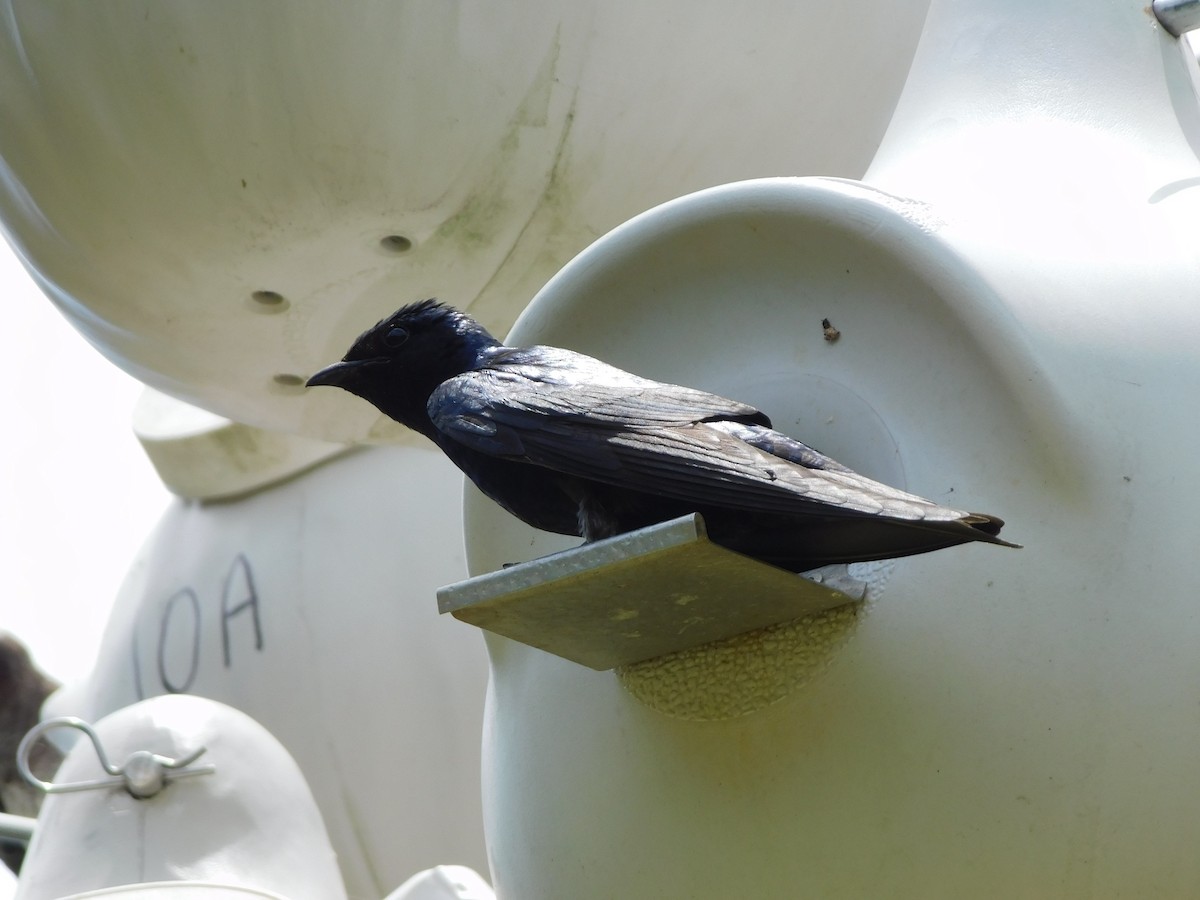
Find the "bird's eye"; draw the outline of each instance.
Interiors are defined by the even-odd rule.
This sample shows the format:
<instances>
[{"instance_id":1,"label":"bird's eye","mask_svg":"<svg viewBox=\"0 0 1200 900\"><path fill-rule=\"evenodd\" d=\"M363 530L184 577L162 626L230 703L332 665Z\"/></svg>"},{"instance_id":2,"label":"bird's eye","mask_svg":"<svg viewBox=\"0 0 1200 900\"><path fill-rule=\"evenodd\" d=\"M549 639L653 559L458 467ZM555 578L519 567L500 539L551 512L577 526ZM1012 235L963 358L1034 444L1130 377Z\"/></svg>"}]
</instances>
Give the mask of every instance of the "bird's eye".
<instances>
[{"instance_id":1,"label":"bird's eye","mask_svg":"<svg viewBox=\"0 0 1200 900\"><path fill-rule=\"evenodd\" d=\"M388 330L383 339L384 344L390 348L396 348L402 345L409 338L409 334L406 329L397 326Z\"/></svg>"}]
</instances>

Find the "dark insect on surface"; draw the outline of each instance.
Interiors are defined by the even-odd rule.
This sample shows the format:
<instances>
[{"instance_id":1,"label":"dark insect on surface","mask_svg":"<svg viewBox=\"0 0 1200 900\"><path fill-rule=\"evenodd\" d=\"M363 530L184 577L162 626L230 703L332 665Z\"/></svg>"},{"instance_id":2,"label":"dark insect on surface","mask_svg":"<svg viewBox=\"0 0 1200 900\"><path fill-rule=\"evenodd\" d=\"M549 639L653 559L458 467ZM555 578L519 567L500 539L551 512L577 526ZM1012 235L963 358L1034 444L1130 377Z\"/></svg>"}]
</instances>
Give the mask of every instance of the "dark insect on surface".
<instances>
[{"instance_id":1,"label":"dark insect on surface","mask_svg":"<svg viewBox=\"0 0 1200 900\"><path fill-rule=\"evenodd\" d=\"M647 380L576 352L547 346L507 348L468 315L431 299L404 307L359 336L342 360L312 375L307 385L334 385L366 399L386 415L428 437L492 500L526 523L542 530L597 540L696 512L704 516L710 538L717 544L798 573L824 565L905 556L975 541L1014 546L998 537L1003 521L993 516L947 508L864 477L797 440L773 429L768 417L754 407L699 390Z\"/></svg>"}]
</instances>

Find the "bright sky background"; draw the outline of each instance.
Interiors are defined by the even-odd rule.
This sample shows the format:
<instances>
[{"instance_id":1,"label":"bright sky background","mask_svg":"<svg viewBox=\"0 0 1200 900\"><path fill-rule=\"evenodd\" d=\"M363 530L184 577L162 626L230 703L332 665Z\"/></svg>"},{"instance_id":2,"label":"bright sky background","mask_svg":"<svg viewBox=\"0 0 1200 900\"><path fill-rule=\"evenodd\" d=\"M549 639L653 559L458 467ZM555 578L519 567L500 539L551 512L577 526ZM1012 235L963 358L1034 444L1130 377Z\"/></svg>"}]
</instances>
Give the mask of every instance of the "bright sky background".
<instances>
[{"instance_id":1,"label":"bright sky background","mask_svg":"<svg viewBox=\"0 0 1200 900\"><path fill-rule=\"evenodd\" d=\"M5 423L0 439L0 630L11 632L29 646L40 668L61 681L75 681L89 674L115 593L137 552L170 500L131 430L131 413L141 385L102 357L69 324L38 289L6 243L0 239L0 293L7 318L0 332L0 415Z\"/></svg>"}]
</instances>

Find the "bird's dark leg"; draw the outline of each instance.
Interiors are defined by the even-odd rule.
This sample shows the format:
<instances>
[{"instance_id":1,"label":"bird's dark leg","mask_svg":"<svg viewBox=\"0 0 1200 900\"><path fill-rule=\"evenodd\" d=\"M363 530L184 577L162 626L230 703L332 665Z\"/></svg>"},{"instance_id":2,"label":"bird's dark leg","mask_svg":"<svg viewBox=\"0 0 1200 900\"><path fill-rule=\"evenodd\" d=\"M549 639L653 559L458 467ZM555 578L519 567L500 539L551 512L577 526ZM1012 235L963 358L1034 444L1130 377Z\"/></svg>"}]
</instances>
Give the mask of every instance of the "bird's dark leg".
<instances>
[{"instance_id":1,"label":"bird's dark leg","mask_svg":"<svg viewBox=\"0 0 1200 900\"><path fill-rule=\"evenodd\" d=\"M578 500L578 521L581 535L586 543L618 535L621 530L616 517L592 494L584 493Z\"/></svg>"},{"instance_id":2,"label":"bird's dark leg","mask_svg":"<svg viewBox=\"0 0 1200 900\"><path fill-rule=\"evenodd\" d=\"M623 530L614 511L610 509L594 485L589 485L575 478L563 477L558 480L558 487L576 504L578 532L587 543L617 535Z\"/></svg>"}]
</instances>

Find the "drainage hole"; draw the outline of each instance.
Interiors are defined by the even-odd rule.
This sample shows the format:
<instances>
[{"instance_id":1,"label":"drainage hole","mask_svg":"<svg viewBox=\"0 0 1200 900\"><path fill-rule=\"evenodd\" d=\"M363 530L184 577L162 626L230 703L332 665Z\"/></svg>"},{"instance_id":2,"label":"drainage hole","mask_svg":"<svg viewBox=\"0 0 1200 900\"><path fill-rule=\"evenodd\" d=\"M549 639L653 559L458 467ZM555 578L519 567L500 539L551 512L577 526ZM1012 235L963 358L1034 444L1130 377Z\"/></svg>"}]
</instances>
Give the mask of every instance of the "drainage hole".
<instances>
[{"instance_id":1,"label":"drainage hole","mask_svg":"<svg viewBox=\"0 0 1200 900\"><path fill-rule=\"evenodd\" d=\"M271 313L283 312L289 305L285 297L278 292L270 290L255 290L250 296L252 309L260 312Z\"/></svg>"},{"instance_id":2,"label":"drainage hole","mask_svg":"<svg viewBox=\"0 0 1200 900\"><path fill-rule=\"evenodd\" d=\"M413 242L408 238L398 234L392 234L384 237L380 240L380 246L387 252L391 254L402 254L407 252L413 248Z\"/></svg>"}]
</instances>

